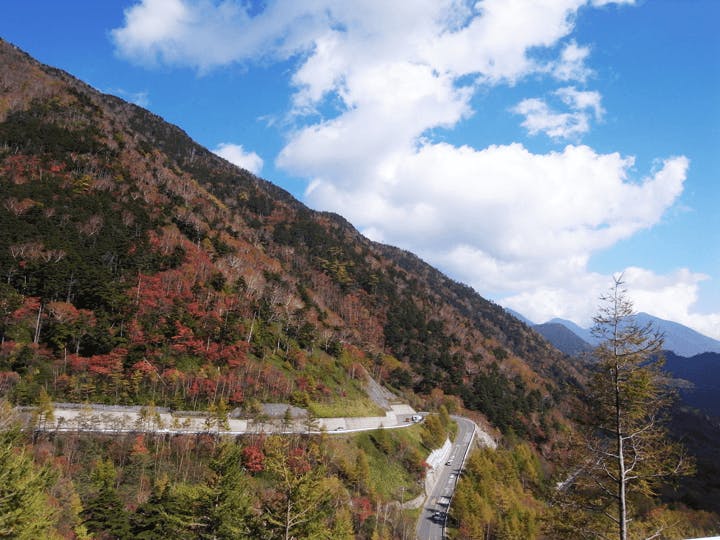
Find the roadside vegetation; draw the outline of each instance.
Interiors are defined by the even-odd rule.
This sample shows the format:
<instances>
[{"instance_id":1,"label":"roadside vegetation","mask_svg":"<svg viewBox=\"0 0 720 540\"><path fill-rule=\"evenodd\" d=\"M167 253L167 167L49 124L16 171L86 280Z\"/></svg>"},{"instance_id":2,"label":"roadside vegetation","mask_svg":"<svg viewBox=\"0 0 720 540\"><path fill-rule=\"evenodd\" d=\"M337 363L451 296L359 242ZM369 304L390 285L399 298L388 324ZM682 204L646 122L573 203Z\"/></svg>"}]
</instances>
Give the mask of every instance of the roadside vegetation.
<instances>
[{"instance_id":1,"label":"roadside vegetation","mask_svg":"<svg viewBox=\"0 0 720 540\"><path fill-rule=\"evenodd\" d=\"M12 410L5 404L1 423L6 429L0 447L0 455L11 456L0 463L0 478L5 480L3 493L11 493L13 503L0 506L0 535L4 524L14 527L9 538L146 538L225 538L398 538L414 529L415 515L400 508L400 504L421 494L428 440L443 440L447 432L431 433L432 425L415 425L399 430L378 430L357 434L305 436L244 436L235 438L201 435L53 433L49 432L27 433L19 432Z\"/></svg>"}]
</instances>

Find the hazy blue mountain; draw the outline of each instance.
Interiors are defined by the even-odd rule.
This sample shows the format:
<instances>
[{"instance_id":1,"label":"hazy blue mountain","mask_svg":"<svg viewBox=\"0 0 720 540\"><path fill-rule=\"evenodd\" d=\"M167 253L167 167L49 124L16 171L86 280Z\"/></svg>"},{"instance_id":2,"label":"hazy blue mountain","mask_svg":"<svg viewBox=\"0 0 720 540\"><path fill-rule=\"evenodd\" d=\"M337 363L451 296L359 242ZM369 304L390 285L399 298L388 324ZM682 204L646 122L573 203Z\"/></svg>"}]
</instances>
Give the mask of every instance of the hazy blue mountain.
<instances>
[{"instance_id":1,"label":"hazy blue mountain","mask_svg":"<svg viewBox=\"0 0 720 540\"><path fill-rule=\"evenodd\" d=\"M535 326L535 323L530 320L526 317L520 313L516 311L509 308L505 308L505 311L528 326L531 327Z\"/></svg>"},{"instance_id":2,"label":"hazy blue mountain","mask_svg":"<svg viewBox=\"0 0 720 540\"><path fill-rule=\"evenodd\" d=\"M556 323L561 324L570 330L581 339L592 346L597 345L598 339L593 336L590 329L582 328L577 324L569 320L558 318L553 318L547 323Z\"/></svg>"},{"instance_id":3,"label":"hazy blue mountain","mask_svg":"<svg viewBox=\"0 0 720 540\"><path fill-rule=\"evenodd\" d=\"M665 351L665 370L672 374L675 378L683 379L693 384L690 388L681 387L680 393L684 402L692 407L697 408L707 413L720 417L720 353L708 352L688 357L680 356L670 351Z\"/></svg>"},{"instance_id":4,"label":"hazy blue mountain","mask_svg":"<svg viewBox=\"0 0 720 540\"><path fill-rule=\"evenodd\" d=\"M665 337L664 348L684 357L691 357L706 352L713 352L720 353L720 341L716 340L678 323L658 318L646 313L638 313L636 317L638 324L643 325L651 322L656 329L664 333ZM591 333L589 329L583 328L571 321L555 317L546 323L555 323L563 325L584 341L593 346L599 342ZM559 348L552 340L546 337L552 343Z\"/></svg>"},{"instance_id":5,"label":"hazy blue mountain","mask_svg":"<svg viewBox=\"0 0 720 540\"><path fill-rule=\"evenodd\" d=\"M533 329L544 337L548 341L559 350L564 353L571 356L577 356L592 350L592 346L586 341L580 338L577 334L561 323L552 322L542 324L534 325Z\"/></svg>"},{"instance_id":6,"label":"hazy blue mountain","mask_svg":"<svg viewBox=\"0 0 720 540\"><path fill-rule=\"evenodd\" d=\"M639 313L636 320L641 324L645 324L651 322L656 328L664 333L665 337L665 341L664 348L673 352L678 355L686 357L691 357L706 352L711 352L720 353L720 341L713 339L687 327L678 323L658 318L646 313Z\"/></svg>"}]
</instances>

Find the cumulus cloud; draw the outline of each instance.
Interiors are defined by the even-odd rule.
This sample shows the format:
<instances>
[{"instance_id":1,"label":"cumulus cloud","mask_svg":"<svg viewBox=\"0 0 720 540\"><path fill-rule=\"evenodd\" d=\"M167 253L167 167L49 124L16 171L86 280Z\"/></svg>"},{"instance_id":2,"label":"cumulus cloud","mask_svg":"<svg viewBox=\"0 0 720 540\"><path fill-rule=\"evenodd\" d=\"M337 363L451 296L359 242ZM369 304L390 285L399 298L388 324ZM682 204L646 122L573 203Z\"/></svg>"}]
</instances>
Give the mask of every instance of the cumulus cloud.
<instances>
[{"instance_id":1,"label":"cumulus cloud","mask_svg":"<svg viewBox=\"0 0 720 540\"><path fill-rule=\"evenodd\" d=\"M720 339L720 313L697 313L694 309L699 297L700 284L710 277L684 268L662 275L647 269L629 267L622 270L622 276L636 311L649 313L660 318L680 323L716 339ZM597 300L601 294L606 293L611 284L610 276L588 272L573 273L569 272L564 282L524 291L501 299L502 304L519 312L536 322L544 322L555 317L572 320L586 328L592 326L592 317L597 311Z\"/></svg>"},{"instance_id":2,"label":"cumulus cloud","mask_svg":"<svg viewBox=\"0 0 720 540\"><path fill-rule=\"evenodd\" d=\"M194 67L204 71L234 62L240 62L265 56L283 58L311 47L314 39L332 23L320 2L302 2L282 1L270 2L262 13L253 17L248 11L251 7L244 2L233 0L142 0L125 10L125 25L110 32L119 56L140 64L151 66L162 64Z\"/></svg>"},{"instance_id":3,"label":"cumulus cloud","mask_svg":"<svg viewBox=\"0 0 720 540\"><path fill-rule=\"evenodd\" d=\"M601 96L599 92L595 91L580 91L573 87L567 87L557 90L555 93L567 106L577 111L583 111L589 109L593 112L596 119L600 120L605 112L601 104Z\"/></svg>"},{"instance_id":4,"label":"cumulus cloud","mask_svg":"<svg viewBox=\"0 0 720 540\"><path fill-rule=\"evenodd\" d=\"M709 279L708 275L692 272L688 269L683 268L666 275L659 275L652 271L635 267L626 269L623 277L629 288L629 293L638 311L643 311L664 319L671 320L691 327L706 335L720 339L720 312L703 314L694 313L693 308L699 298L699 289L702 282Z\"/></svg>"},{"instance_id":5,"label":"cumulus cloud","mask_svg":"<svg viewBox=\"0 0 720 540\"><path fill-rule=\"evenodd\" d=\"M580 319L593 311L598 295L611 280L588 270L590 255L653 225L680 198L689 163L683 156L667 158L644 177L636 176L633 157L618 153L602 154L578 144L548 154L535 154L518 143L479 149L434 141L431 133L439 128L451 129L473 116L472 97L535 76L566 85L552 93L520 101L512 111L525 117L523 124L530 133L544 133L556 139L575 139L587 132L592 121L600 121L604 113L600 92L577 89L591 79L590 48L571 39L575 18L580 10L629 0L417 0L410 2L323 0L268 0L257 13L241 0L140 0L125 11L125 24L111 33L118 55L138 63L190 66L202 72L235 62L289 60L292 71L290 107L293 127L276 165L309 181L305 200L314 207L341 212L370 237L410 249L476 289L539 321L554 315ZM701 277L683 273L659 277L678 287L662 286L648 277L648 293L656 291L656 305L671 306L658 298L684 298L686 320L690 320L692 292ZM334 106L335 116L316 115L330 99ZM249 155L240 146L238 156Z\"/></svg>"},{"instance_id":6,"label":"cumulus cloud","mask_svg":"<svg viewBox=\"0 0 720 540\"><path fill-rule=\"evenodd\" d=\"M555 96L559 97L563 104L571 110L567 112L558 112L550 107L547 102L539 98L530 98L522 101L512 108L511 112L525 116L522 125L530 135L535 135L541 132L554 139L570 139L575 138L588 132L590 128L590 121L592 112L596 120L600 120L604 113L599 92L593 91L580 91L573 87L565 87L554 92Z\"/></svg>"},{"instance_id":7,"label":"cumulus cloud","mask_svg":"<svg viewBox=\"0 0 720 540\"><path fill-rule=\"evenodd\" d=\"M553 46L571 31L573 15L587 0L482 0L471 6L459 0L418 0L414 2L384 2L373 0L360 4L336 0L316 0L305 2L286 0L270 1L260 13L251 15L249 5L238 0L142 0L125 10L125 25L111 31L118 55L142 64L189 65L203 70L260 56L288 57L300 53L310 53L310 59L298 79L314 86L315 96L321 95L323 88L333 87L340 81L334 76L348 68L348 61L395 57L429 64L439 70L457 75L475 73L490 81L514 80L534 71L547 71L548 67L532 59L528 52L532 48ZM329 49L344 54L327 63ZM315 69L321 63L325 69Z\"/></svg>"},{"instance_id":8,"label":"cumulus cloud","mask_svg":"<svg viewBox=\"0 0 720 540\"><path fill-rule=\"evenodd\" d=\"M219 156L236 165L247 170L256 175L260 174L263 166L263 159L257 153L246 151L243 146L231 143L220 143L212 152Z\"/></svg>"},{"instance_id":9,"label":"cumulus cloud","mask_svg":"<svg viewBox=\"0 0 720 540\"><path fill-rule=\"evenodd\" d=\"M585 82L592 72L586 65L586 61L590 53L590 48L583 46L579 46L576 42L572 41L563 48L559 59L551 66L552 73L554 77L562 81L574 81Z\"/></svg>"},{"instance_id":10,"label":"cumulus cloud","mask_svg":"<svg viewBox=\"0 0 720 540\"><path fill-rule=\"evenodd\" d=\"M572 267L584 271L589 255L656 223L681 192L689 162L682 157L668 159L658 171L638 181L628 178L633 159L616 154L598 154L587 146L568 146L561 152L534 154L519 144L490 147L480 151L467 147L458 148L442 143L428 144L410 151L391 155L373 171L361 171L363 179L341 186L318 175L306 194L308 201L315 206L337 210L377 239L407 247L441 264L447 270L482 289L511 290L516 283L528 288L561 278ZM309 173L314 166L320 174L326 167L319 156L311 156L305 165ZM388 178L383 169L393 171ZM373 231L383 231L380 239Z\"/></svg>"},{"instance_id":11,"label":"cumulus cloud","mask_svg":"<svg viewBox=\"0 0 720 540\"><path fill-rule=\"evenodd\" d=\"M588 132L590 128L588 115L580 111L560 113L550 108L546 102L538 98L530 98L522 101L510 111L525 116L522 126L527 130L530 135L535 135L542 132L552 138L559 139L569 139Z\"/></svg>"}]
</instances>

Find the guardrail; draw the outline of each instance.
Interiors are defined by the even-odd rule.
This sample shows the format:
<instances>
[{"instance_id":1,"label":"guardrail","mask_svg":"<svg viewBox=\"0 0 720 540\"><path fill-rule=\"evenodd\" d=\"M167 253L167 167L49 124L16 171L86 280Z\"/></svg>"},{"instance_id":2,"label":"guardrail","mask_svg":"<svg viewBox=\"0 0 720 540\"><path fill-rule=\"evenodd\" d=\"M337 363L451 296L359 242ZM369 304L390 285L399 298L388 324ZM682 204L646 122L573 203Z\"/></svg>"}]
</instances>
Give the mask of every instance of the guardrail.
<instances>
[{"instance_id":1,"label":"guardrail","mask_svg":"<svg viewBox=\"0 0 720 540\"><path fill-rule=\"evenodd\" d=\"M169 408L136 406L99 405L56 403L52 405L55 420L35 422L28 419L28 427L38 431L78 432L82 431L102 433L143 433L188 434L211 433L231 436L256 433L301 434L342 434L383 429L401 429L416 425L420 422L411 420L418 414L398 415L396 411L387 412L384 417L329 418L317 419L314 425L295 420L289 425L281 424L279 419L264 421L229 419L227 427L223 426L219 420L202 411L173 411ZM16 407L18 411L26 413L37 411L37 406ZM153 414L147 417L143 413L151 409Z\"/></svg>"}]
</instances>

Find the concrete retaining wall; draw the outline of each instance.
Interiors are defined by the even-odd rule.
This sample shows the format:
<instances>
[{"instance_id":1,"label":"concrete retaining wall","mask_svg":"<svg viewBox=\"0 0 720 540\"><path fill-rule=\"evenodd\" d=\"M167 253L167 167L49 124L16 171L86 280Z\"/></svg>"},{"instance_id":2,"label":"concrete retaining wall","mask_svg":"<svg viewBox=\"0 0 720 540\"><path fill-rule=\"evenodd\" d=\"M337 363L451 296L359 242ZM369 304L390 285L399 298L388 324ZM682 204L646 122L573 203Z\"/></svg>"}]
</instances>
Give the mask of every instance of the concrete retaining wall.
<instances>
[{"instance_id":1,"label":"concrete retaining wall","mask_svg":"<svg viewBox=\"0 0 720 540\"><path fill-rule=\"evenodd\" d=\"M448 437L443 445L443 446L437 449L433 450L426 460L427 464L433 469L437 468L447 461L452 447L452 443Z\"/></svg>"}]
</instances>

